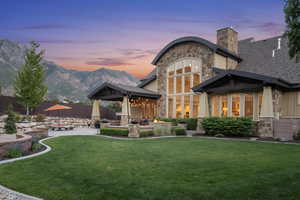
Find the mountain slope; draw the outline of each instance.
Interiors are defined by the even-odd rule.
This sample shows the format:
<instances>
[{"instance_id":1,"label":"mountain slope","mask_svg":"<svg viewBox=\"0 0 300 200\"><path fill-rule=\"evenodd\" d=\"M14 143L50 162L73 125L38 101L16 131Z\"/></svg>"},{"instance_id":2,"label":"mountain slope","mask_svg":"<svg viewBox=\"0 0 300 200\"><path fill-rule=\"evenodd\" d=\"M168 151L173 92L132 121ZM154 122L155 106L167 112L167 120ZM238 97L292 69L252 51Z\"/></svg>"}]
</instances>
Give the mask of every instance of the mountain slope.
<instances>
[{"instance_id":1,"label":"mountain slope","mask_svg":"<svg viewBox=\"0 0 300 200\"><path fill-rule=\"evenodd\" d=\"M67 98L76 101L86 100L86 96L91 89L100 84L107 81L115 83L120 83L130 85L136 85L139 79L126 72L102 68L92 72L86 71L78 71L66 69L50 61L44 60L43 64L46 69L46 84L48 87L48 98L57 98L62 99ZM6 40L0 40L0 82L2 89L2 93L8 95L13 95L13 81L18 70L20 70L24 63L24 59L26 48L26 46Z\"/></svg>"}]
</instances>

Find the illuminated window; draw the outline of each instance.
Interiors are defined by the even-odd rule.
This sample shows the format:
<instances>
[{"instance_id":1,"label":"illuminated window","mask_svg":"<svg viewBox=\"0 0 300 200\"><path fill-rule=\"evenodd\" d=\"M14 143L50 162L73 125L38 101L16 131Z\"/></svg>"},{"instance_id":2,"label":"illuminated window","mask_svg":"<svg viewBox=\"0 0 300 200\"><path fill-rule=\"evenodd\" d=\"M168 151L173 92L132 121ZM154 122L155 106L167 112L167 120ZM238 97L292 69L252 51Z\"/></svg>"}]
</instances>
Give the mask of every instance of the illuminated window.
<instances>
[{"instance_id":1,"label":"illuminated window","mask_svg":"<svg viewBox=\"0 0 300 200\"><path fill-rule=\"evenodd\" d=\"M184 114L184 118L189 118L190 116L190 95L186 96L184 96L184 112L185 110Z\"/></svg>"},{"instance_id":2,"label":"illuminated window","mask_svg":"<svg viewBox=\"0 0 300 200\"><path fill-rule=\"evenodd\" d=\"M168 117L171 118L173 117L173 97L169 97L171 98L168 98Z\"/></svg>"},{"instance_id":3,"label":"illuminated window","mask_svg":"<svg viewBox=\"0 0 300 200\"><path fill-rule=\"evenodd\" d=\"M216 96L215 96L211 98L212 112L212 116L215 117L219 117L219 98Z\"/></svg>"},{"instance_id":4,"label":"illuminated window","mask_svg":"<svg viewBox=\"0 0 300 200\"><path fill-rule=\"evenodd\" d=\"M178 76L177 78L176 76L176 93L182 93L182 76Z\"/></svg>"},{"instance_id":5,"label":"illuminated window","mask_svg":"<svg viewBox=\"0 0 300 200\"><path fill-rule=\"evenodd\" d=\"M200 100L200 96L198 95L194 95L192 96L193 98L193 112L192 116L193 118L197 118L199 114L199 108L200 104L199 106Z\"/></svg>"},{"instance_id":6,"label":"illuminated window","mask_svg":"<svg viewBox=\"0 0 300 200\"><path fill-rule=\"evenodd\" d=\"M227 96L221 96L221 116L223 117L227 117L228 115L228 100Z\"/></svg>"},{"instance_id":7,"label":"illuminated window","mask_svg":"<svg viewBox=\"0 0 300 200\"><path fill-rule=\"evenodd\" d=\"M182 116L182 111L181 100L181 96L176 96L176 118L181 118Z\"/></svg>"},{"instance_id":8,"label":"illuminated window","mask_svg":"<svg viewBox=\"0 0 300 200\"><path fill-rule=\"evenodd\" d=\"M246 94L245 97L245 117L253 117L253 95L251 94Z\"/></svg>"},{"instance_id":9,"label":"illuminated window","mask_svg":"<svg viewBox=\"0 0 300 200\"><path fill-rule=\"evenodd\" d=\"M168 104L168 111L167 116L186 117L191 117L193 116L198 117L199 107L199 95L195 95L195 98L193 92L191 89L192 87L201 84L201 78L200 74L202 65L202 60L198 58L183 58L185 59L180 59L176 62L171 64L167 69L167 80L168 84L167 93L167 98L169 99ZM170 103L173 103L174 107L171 106Z\"/></svg>"},{"instance_id":10,"label":"illuminated window","mask_svg":"<svg viewBox=\"0 0 300 200\"><path fill-rule=\"evenodd\" d=\"M191 81L190 78L192 76L188 75L185 75L184 77L185 85L184 92L186 93L190 92L191 87L190 82Z\"/></svg>"},{"instance_id":11,"label":"illuminated window","mask_svg":"<svg viewBox=\"0 0 300 200\"><path fill-rule=\"evenodd\" d=\"M200 84L200 75L198 74L193 74L194 78L193 76L193 86L196 86Z\"/></svg>"},{"instance_id":12,"label":"illuminated window","mask_svg":"<svg viewBox=\"0 0 300 200\"><path fill-rule=\"evenodd\" d=\"M232 95L232 116L235 117L239 117L240 115L240 96L239 94L236 94Z\"/></svg>"},{"instance_id":13,"label":"illuminated window","mask_svg":"<svg viewBox=\"0 0 300 200\"><path fill-rule=\"evenodd\" d=\"M183 69L181 68L182 69L177 69L176 72L176 74L182 74L183 73Z\"/></svg>"},{"instance_id":14,"label":"illuminated window","mask_svg":"<svg viewBox=\"0 0 300 200\"><path fill-rule=\"evenodd\" d=\"M191 72L191 67L189 66L184 68L184 72L187 73Z\"/></svg>"},{"instance_id":15,"label":"illuminated window","mask_svg":"<svg viewBox=\"0 0 300 200\"><path fill-rule=\"evenodd\" d=\"M169 89L168 87L168 93L170 94L174 94L174 78L173 77L169 77L168 80L168 85Z\"/></svg>"}]
</instances>

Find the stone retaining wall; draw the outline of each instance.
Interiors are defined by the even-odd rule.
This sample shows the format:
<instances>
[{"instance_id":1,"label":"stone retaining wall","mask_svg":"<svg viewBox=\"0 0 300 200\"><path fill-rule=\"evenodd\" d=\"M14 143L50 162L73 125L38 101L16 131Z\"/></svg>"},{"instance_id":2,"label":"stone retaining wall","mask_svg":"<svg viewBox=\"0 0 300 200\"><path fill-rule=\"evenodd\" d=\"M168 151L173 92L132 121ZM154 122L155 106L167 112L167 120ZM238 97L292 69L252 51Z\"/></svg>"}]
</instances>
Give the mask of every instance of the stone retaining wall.
<instances>
[{"instance_id":1,"label":"stone retaining wall","mask_svg":"<svg viewBox=\"0 0 300 200\"><path fill-rule=\"evenodd\" d=\"M16 124L18 133L22 134L22 133L31 131L37 129L44 129L50 127L48 126L52 124L59 123L69 125L71 125L75 127L80 127L87 126L88 122L90 122L90 119L70 118L49 117L47 117L44 122L17 122ZM6 117L7 116L1 116L0 119L0 134L5 132L4 128L5 124L4 121Z\"/></svg>"},{"instance_id":2,"label":"stone retaining wall","mask_svg":"<svg viewBox=\"0 0 300 200\"><path fill-rule=\"evenodd\" d=\"M1 159L8 155L9 150L12 149L19 149L24 153L26 154L27 153L30 151L32 144L32 137L29 135L22 135L22 138L17 139L15 140L3 142L0 141L0 159Z\"/></svg>"}]
</instances>

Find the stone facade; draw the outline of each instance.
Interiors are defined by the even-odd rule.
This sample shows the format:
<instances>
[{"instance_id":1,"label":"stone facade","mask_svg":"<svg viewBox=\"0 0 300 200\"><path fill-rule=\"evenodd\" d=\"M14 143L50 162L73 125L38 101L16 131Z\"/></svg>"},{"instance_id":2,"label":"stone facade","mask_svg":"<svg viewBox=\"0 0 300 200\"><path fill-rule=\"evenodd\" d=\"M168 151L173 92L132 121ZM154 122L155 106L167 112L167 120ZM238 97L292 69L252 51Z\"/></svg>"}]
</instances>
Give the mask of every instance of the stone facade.
<instances>
[{"instance_id":1,"label":"stone facade","mask_svg":"<svg viewBox=\"0 0 300 200\"><path fill-rule=\"evenodd\" d=\"M205 131L202 125L203 118L198 118L197 125L197 133L201 134L205 134Z\"/></svg>"},{"instance_id":2,"label":"stone facade","mask_svg":"<svg viewBox=\"0 0 300 200\"><path fill-rule=\"evenodd\" d=\"M257 134L258 132L257 136L264 138L269 137L274 137L274 123L273 125L274 118L270 118L264 117L265 118L260 118L259 122L258 123Z\"/></svg>"},{"instance_id":3,"label":"stone facade","mask_svg":"<svg viewBox=\"0 0 300 200\"><path fill-rule=\"evenodd\" d=\"M212 68L214 65L214 52L207 47L197 43L191 42L186 42L177 45L168 50L160 59L157 64L157 81L158 93L162 95L157 104L158 108L158 117L166 117L166 109L167 77L167 69L170 64L180 59L187 58L202 58L202 67L201 71L202 73L202 81L205 81L213 76Z\"/></svg>"},{"instance_id":4,"label":"stone facade","mask_svg":"<svg viewBox=\"0 0 300 200\"><path fill-rule=\"evenodd\" d=\"M235 53L238 54L238 33L234 30L231 28L222 28L224 29L217 30L217 44L229 50L230 51Z\"/></svg>"}]
</instances>

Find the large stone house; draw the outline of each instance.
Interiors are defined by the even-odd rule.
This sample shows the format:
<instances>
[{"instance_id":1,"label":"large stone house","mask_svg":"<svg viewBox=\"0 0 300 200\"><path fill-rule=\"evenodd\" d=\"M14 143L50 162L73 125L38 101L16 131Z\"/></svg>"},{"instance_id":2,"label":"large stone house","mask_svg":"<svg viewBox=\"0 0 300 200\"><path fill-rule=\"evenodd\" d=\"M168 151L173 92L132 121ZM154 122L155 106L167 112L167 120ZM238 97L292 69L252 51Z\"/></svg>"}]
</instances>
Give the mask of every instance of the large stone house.
<instances>
[{"instance_id":1,"label":"large stone house","mask_svg":"<svg viewBox=\"0 0 300 200\"><path fill-rule=\"evenodd\" d=\"M183 118L226 117L251 117L258 122L258 135L264 137L285 137L290 139L293 133L300 129L300 64L289 58L286 38L280 36L258 41L252 38L239 41L237 32L231 28L217 29L217 45L200 37L185 37L174 40L163 48L154 59L152 63L156 68L135 87L105 83L90 94L88 98L95 99L123 101L122 122L126 123L131 119L141 119L145 118L152 119L159 117Z\"/></svg>"}]
</instances>

